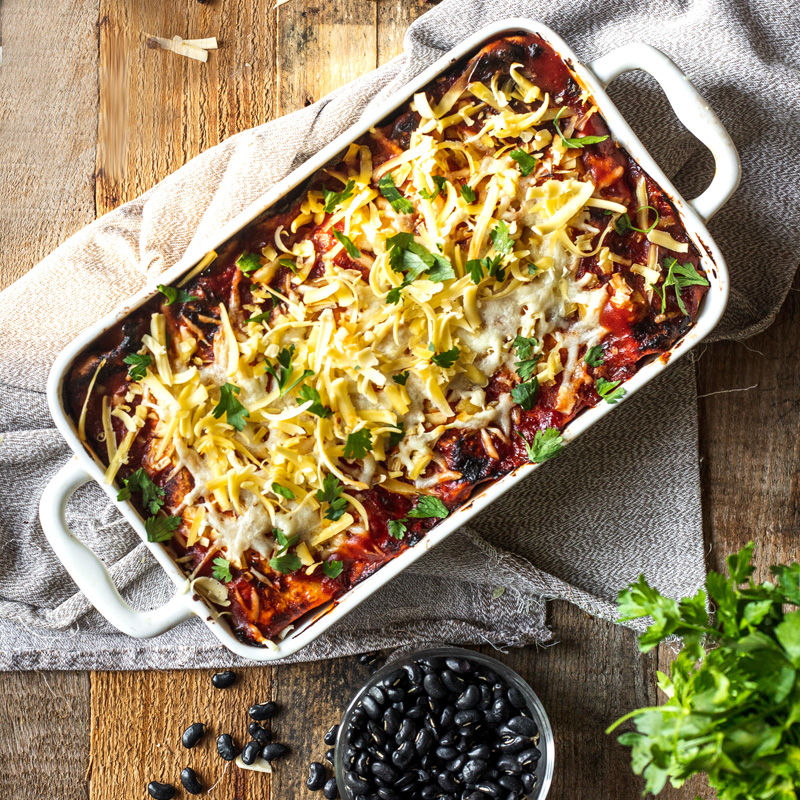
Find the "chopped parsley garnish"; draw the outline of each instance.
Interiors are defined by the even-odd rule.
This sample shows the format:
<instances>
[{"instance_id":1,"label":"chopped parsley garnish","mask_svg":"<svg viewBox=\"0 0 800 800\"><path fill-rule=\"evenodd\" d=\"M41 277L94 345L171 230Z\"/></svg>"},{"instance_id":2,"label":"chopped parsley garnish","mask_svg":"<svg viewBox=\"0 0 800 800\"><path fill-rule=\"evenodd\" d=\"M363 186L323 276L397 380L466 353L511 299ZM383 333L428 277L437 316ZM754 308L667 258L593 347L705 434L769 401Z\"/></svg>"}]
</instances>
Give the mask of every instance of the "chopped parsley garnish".
<instances>
[{"instance_id":1,"label":"chopped parsley garnish","mask_svg":"<svg viewBox=\"0 0 800 800\"><path fill-rule=\"evenodd\" d=\"M225 583L232 581L233 577L230 570L230 562L222 557L213 558L212 576L219 581Z\"/></svg>"},{"instance_id":2,"label":"chopped parsley garnish","mask_svg":"<svg viewBox=\"0 0 800 800\"><path fill-rule=\"evenodd\" d=\"M282 574L287 574L295 571L301 568L302 563L297 555L293 553L288 553L283 555L274 557L269 560L269 565L273 570Z\"/></svg>"},{"instance_id":3,"label":"chopped parsley garnish","mask_svg":"<svg viewBox=\"0 0 800 800\"><path fill-rule=\"evenodd\" d=\"M442 353L436 354L430 360L436 365L444 369L452 367L458 359L460 354L460 349L456 346Z\"/></svg>"},{"instance_id":4,"label":"chopped parsley garnish","mask_svg":"<svg viewBox=\"0 0 800 800\"><path fill-rule=\"evenodd\" d=\"M539 268L536 264L532 263L528 263L527 268L529 274L532 275L536 274L539 270Z\"/></svg>"},{"instance_id":5,"label":"chopped parsley garnish","mask_svg":"<svg viewBox=\"0 0 800 800\"><path fill-rule=\"evenodd\" d=\"M523 337L518 335L513 342L513 346L520 360L515 363L515 368L518 374L523 381L529 381L533 375L533 371L541 357L540 355L533 355L532 350L538 346L538 341L532 337Z\"/></svg>"},{"instance_id":6,"label":"chopped parsley garnish","mask_svg":"<svg viewBox=\"0 0 800 800\"><path fill-rule=\"evenodd\" d=\"M651 206L642 206L633 213L637 215L639 211L646 210L652 210L656 216L655 221L646 229L639 228L633 225L628 214L624 213L615 221L615 232L619 235L623 235L629 230L647 234L656 228L660 218L657 209Z\"/></svg>"},{"instance_id":7,"label":"chopped parsley garnish","mask_svg":"<svg viewBox=\"0 0 800 800\"><path fill-rule=\"evenodd\" d=\"M447 179L443 176L432 176L432 179L435 185L435 189L432 192L425 189L420 190L419 194L425 199L432 200L441 194L445 193L445 187L447 183Z\"/></svg>"},{"instance_id":8,"label":"chopped parsley garnish","mask_svg":"<svg viewBox=\"0 0 800 800\"><path fill-rule=\"evenodd\" d=\"M388 444L389 449L392 449L400 443L405 436L405 432L404 423L397 423L397 431L389 431Z\"/></svg>"},{"instance_id":9,"label":"chopped parsley garnish","mask_svg":"<svg viewBox=\"0 0 800 800\"><path fill-rule=\"evenodd\" d=\"M508 254L512 251L514 242L510 237L508 225L502 221L490 232L490 239L497 253Z\"/></svg>"},{"instance_id":10,"label":"chopped parsley garnish","mask_svg":"<svg viewBox=\"0 0 800 800\"><path fill-rule=\"evenodd\" d=\"M254 272L261 268L262 265L260 257L256 254L247 252L243 252L236 260L236 265L242 273L249 274Z\"/></svg>"},{"instance_id":11,"label":"chopped parsley garnish","mask_svg":"<svg viewBox=\"0 0 800 800\"><path fill-rule=\"evenodd\" d=\"M558 112L553 120L555 129L565 146L571 148L582 148L588 145L599 143L604 141L610 137L608 135L598 136L591 136L568 138L563 135L559 126L558 121L561 116L567 107L562 107Z\"/></svg>"},{"instance_id":12,"label":"chopped parsley garnish","mask_svg":"<svg viewBox=\"0 0 800 800\"><path fill-rule=\"evenodd\" d=\"M331 416L331 410L322 404L320 395L317 389L308 385L303 385L298 392L301 404L312 400L312 404L307 411L323 419Z\"/></svg>"},{"instance_id":13,"label":"chopped parsley garnish","mask_svg":"<svg viewBox=\"0 0 800 800\"><path fill-rule=\"evenodd\" d=\"M397 213L410 214L414 212L414 205L400 193L395 184L391 174L387 173L378 182L378 188L381 193L389 202L392 207Z\"/></svg>"},{"instance_id":14,"label":"chopped parsley garnish","mask_svg":"<svg viewBox=\"0 0 800 800\"><path fill-rule=\"evenodd\" d=\"M595 345L587 350L584 357L584 361L590 366L595 367L601 366L604 362L604 354L602 345Z\"/></svg>"},{"instance_id":15,"label":"chopped parsley garnish","mask_svg":"<svg viewBox=\"0 0 800 800\"><path fill-rule=\"evenodd\" d=\"M538 340L533 337L525 337L518 335L513 342L513 346L520 359L527 359L531 358L531 353L532 349L538 346Z\"/></svg>"},{"instance_id":16,"label":"chopped parsley garnish","mask_svg":"<svg viewBox=\"0 0 800 800\"><path fill-rule=\"evenodd\" d=\"M338 205L340 205L343 201L352 197L355 184L354 180L348 180L344 189L340 192L336 192L323 188L324 204L324 213L333 213Z\"/></svg>"},{"instance_id":17,"label":"chopped parsley garnish","mask_svg":"<svg viewBox=\"0 0 800 800\"><path fill-rule=\"evenodd\" d=\"M437 497L426 495L419 495L417 506L408 512L408 517L415 518L432 518L432 517L444 519L449 515L449 511L442 501Z\"/></svg>"},{"instance_id":18,"label":"chopped parsley garnish","mask_svg":"<svg viewBox=\"0 0 800 800\"><path fill-rule=\"evenodd\" d=\"M154 515L161 509L164 504L165 490L154 483L147 474L143 468L139 468L129 476L123 479L123 486L119 491L117 497L118 501L130 500L133 492L140 492L142 506Z\"/></svg>"},{"instance_id":19,"label":"chopped parsley garnish","mask_svg":"<svg viewBox=\"0 0 800 800\"><path fill-rule=\"evenodd\" d=\"M394 383L405 386L407 382L409 375L409 371L405 371L395 374L393 378Z\"/></svg>"},{"instance_id":20,"label":"chopped parsley garnish","mask_svg":"<svg viewBox=\"0 0 800 800\"><path fill-rule=\"evenodd\" d=\"M273 492L278 495L286 499L291 500L295 499L295 493L291 490L283 486L276 482L273 482L271 487Z\"/></svg>"},{"instance_id":21,"label":"chopped parsley garnish","mask_svg":"<svg viewBox=\"0 0 800 800\"><path fill-rule=\"evenodd\" d=\"M564 446L562 436L557 428L548 428L536 432L532 442L529 442L523 434L518 431L519 435L523 440L530 463L541 463L559 454Z\"/></svg>"},{"instance_id":22,"label":"chopped parsley garnish","mask_svg":"<svg viewBox=\"0 0 800 800\"><path fill-rule=\"evenodd\" d=\"M708 280L698 272L691 263L679 264L674 257L666 256L661 263L669 270L661 290L654 286L662 301L661 314L666 311L666 291L668 287L673 286L679 308L683 314L688 316L689 313L682 299L680 290L692 285L710 286Z\"/></svg>"},{"instance_id":23,"label":"chopped parsley garnish","mask_svg":"<svg viewBox=\"0 0 800 800\"><path fill-rule=\"evenodd\" d=\"M289 269L291 271L296 274L298 270L297 263L291 259L285 258L281 258L277 261L279 265Z\"/></svg>"},{"instance_id":24,"label":"chopped parsley garnish","mask_svg":"<svg viewBox=\"0 0 800 800\"><path fill-rule=\"evenodd\" d=\"M389 535L398 540L403 539L407 530L406 519L392 519L388 521L388 531Z\"/></svg>"},{"instance_id":25,"label":"chopped parsley garnish","mask_svg":"<svg viewBox=\"0 0 800 800\"><path fill-rule=\"evenodd\" d=\"M432 253L414 240L413 234L407 233L399 233L387 240L390 267L396 272L403 272L405 276L401 286L392 288L387 296L387 302L394 304L400 302L402 290L423 274L428 280L440 282L455 278L455 274L451 263L443 256L437 253Z\"/></svg>"},{"instance_id":26,"label":"chopped parsley garnish","mask_svg":"<svg viewBox=\"0 0 800 800\"><path fill-rule=\"evenodd\" d=\"M173 537L176 530L180 525L182 521L182 517L178 516L151 516L145 522L145 526L148 542L161 542L170 541Z\"/></svg>"},{"instance_id":27,"label":"chopped parsley garnish","mask_svg":"<svg viewBox=\"0 0 800 800\"><path fill-rule=\"evenodd\" d=\"M220 399L218 403L214 408L212 412L215 419L221 418L223 414L226 414L226 421L238 431L242 431L245 424L245 418L249 417L249 413L245 407L234 397L240 393L240 387L227 383L220 387Z\"/></svg>"},{"instance_id":28,"label":"chopped parsley garnish","mask_svg":"<svg viewBox=\"0 0 800 800\"><path fill-rule=\"evenodd\" d=\"M473 188L472 188L466 184L460 185L460 191L461 195L466 202L470 204L474 203L476 199L476 194Z\"/></svg>"},{"instance_id":29,"label":"chopped parsley garnish","mask_svg":"<svg viewBox=\"0 0 800 800\"><path fill-rule=\"evenodd\" d=\"M348 255L352 259L358 258L362 255L360 251L348 236L334 228L332 231L334 236L343 246Z\"/></svg>"},{"instance_id":30,"label":"chopped parsley garnish","mask_svg":"<svg viewBox=\"0 0 800 800\"><path fill-rule=\"evenodd\" d=\"M131 366L127 372L133 380L138 381L144 378L146 374L146 368L152 364L152 357L148 354L140 354L134 353L124 357L123 362Z\"/></svg>"},{"instance_id":31,"label":"chopped parsley garnish","mask_svg":"<svg viewBox=\"0 0 800 800\"><path fill-rule=\"evenodd\" d=\"M261 323L269 321L272 314L272 308L270 310L254 316L246 320L247 323Z\"/></svg>"},{"instance_id":32,"label":"chopped parsley garnish","mask_svg":"<svg viewBox=\"0 0 800 800\"><path fill-rule=\"evenodd\" d=\"M596 381L596 390L598 394L610 404L615 404L624 397L626 393L624 388L618 388L622 381L609 381L599 376Z\"/></svg>"},{"instance_id":33,"label":"chopped parsley garnish","mask_svg":"<svg viewBox=\"0 0 800 800\"><path fill-rule=\"evenodd\" d=\"M199 299L197 298L199 297L191 295L182 289L161 284L157 286L158 291L162 293L166 299L166 305L171 305L175 302L184 303Z\"/></svg>"},{"instance_id":34,"label":"chopped parsley garnish","mask_svg":"<svg viewBox=\"0 0 800 800\"><path fill-rule=\"evenodd\" d=\"M341 496L343 491L341 484L336 476L328 473L323 480L323 488L317 491L315 495L316 499L320 502L327 502L329 506L324 515L327 520L338 521L343 515L347 506L347 499Z\"/></svg>"},{"instance_id":35,"label":"chopped parsley garnish","mask_svg":"<svg viewBox=\"0 0 800 800\"><path fill-rule=\"evenodd\" d=\"M323 562L322 566L324 574L331 579L337 578L343 572L343 562L336 560L331 560L329 561Z\"/></svg>"},{"instance_id":36,"label":"chopped parsley garnish","mask_svg":"<svg viewBox=\"0 0 800 800\"><path fill-rule=\"evenodd\" d=\"M525 410L530 410L538 393L539 387L538 379L534 376L531 380L515 385L511 392L512 399Z\"/></svg>"},{"instance_id":37,"label":"chopped parsley garnish","mask_svg":"<svg viewBox=\"0 0 800 800\"><path fill-rule=\"evenodd\" d=\"M501 253L491 258L487 256L483 259L472 259L467 261L465 265L465 270L469 274L471 279L476 285L480 283L485 271L489 277L494 277L501 282L506 278L505 269L500 266L503 256Z\"/></svg>"},{"instance_id":38,"label":"chopped parsley garnish","mask_svg":"<svg viewBox=\"0 0 800 800\"><path fill-rule=\"evenodd\" d=\"M294 371L291 362L293 356L295 351L295 345L293 344L288 348L284 348L278 353L277 364L272 364L269 362L265 362L265 370L275 378L279 390L280 396L283 396L306 378L311 376L315 373L309 369L304 370L298 378L290 382L290 379Z\"/></svg>"},{"instance_id":39,"label":"chopped parsley garnish","mask_svg":"<svg viewBox=\"0 0 800 800\"><path fill-rule=\"evenodd\" d=\"M533 371L541 357L537 355L531 358L515 362L515 369L520 378L524 381L530 380L533 375Z\"/></svg>"},{"instance_id":40,"label":"chopped parsley garnish","mask_svg":"<svg viewBox=\"0 0 800 800\"><path fill-rule=\"evenodd\" d=\"M534 169L537 162L536 158L525 151L521 149L516 149L509 154L512 159L518 164L520 171L523 176L528 176Z\"/></svg>"},{"instance_id":41,"label":"chopped parsley garnish","mask_svg":"<svg viewBox=\"0 0 800 800\"><path fill-rule=\"evenodd\" d=\"M367 428L363 428L353 433L348 434L344 447L344 458L351 460L356 459L363 459L372 449L372 436L371 431Z\"/></svg>"}]
</instances>

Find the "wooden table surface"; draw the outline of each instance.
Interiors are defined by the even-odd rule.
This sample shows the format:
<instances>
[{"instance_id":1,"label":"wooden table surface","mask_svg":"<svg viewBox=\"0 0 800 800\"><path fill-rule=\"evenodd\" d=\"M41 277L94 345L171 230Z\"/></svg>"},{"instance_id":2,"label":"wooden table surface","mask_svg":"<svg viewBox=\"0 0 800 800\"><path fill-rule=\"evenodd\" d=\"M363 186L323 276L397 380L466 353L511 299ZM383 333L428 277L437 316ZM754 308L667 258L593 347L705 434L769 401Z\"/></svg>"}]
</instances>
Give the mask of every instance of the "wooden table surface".
<instances>
[{"instance_id":1,"label":"wooden table surface","mask_svg":"<svg viewBox=\"0 0 800 800\"><path fill-rule=\"evenodd\" d=\"M405 29L427 7L419 0L345 0L307 3L293 0L275 9L271 0L125 0L4 0L0 9L3 48L0 87L0 286L7 286L70 235L100 215L143 192L198 153L233 134L303 106L400 53ZM321 737L367 673L353 658L307 665L250 668L229 693L210 690L210 671L23 673L0 675L0 796L6 800L123 800L146 797L144 786L152 779L177 781L179 770L191 762L219 800L306 798L306 764L324 753ZM760 575L771 562L795 559L800 497L798 474L800 365L794 344L800 337L800 303L792 292L772 329L746 343L713 344L697 353L704 517L709 567L720 567L725 554L757 538ZM549 612L557 646L516 650L498 656L530 681L548 709L555 732L558 762L551 796L554 800L632 800L640 796L641 782L630 772L628 752L603 733L606 726L625 711L656 701L655 673L669 662L666 651L640 656L631 632L591 618L569 604L556 602ZM223 767L210 740L189 755L179 745L179 733L194 720L214 721L215 730L244 735L243 707L271 697L287 708L274 722L275 740L290 741L296 757L280 764L272 777ZM145 47L146 34L192 38L216 35L221 45L204 64ZM700 780L680 790L666 790L662 797L712 796Z\"/></svg>"}]
</instances>

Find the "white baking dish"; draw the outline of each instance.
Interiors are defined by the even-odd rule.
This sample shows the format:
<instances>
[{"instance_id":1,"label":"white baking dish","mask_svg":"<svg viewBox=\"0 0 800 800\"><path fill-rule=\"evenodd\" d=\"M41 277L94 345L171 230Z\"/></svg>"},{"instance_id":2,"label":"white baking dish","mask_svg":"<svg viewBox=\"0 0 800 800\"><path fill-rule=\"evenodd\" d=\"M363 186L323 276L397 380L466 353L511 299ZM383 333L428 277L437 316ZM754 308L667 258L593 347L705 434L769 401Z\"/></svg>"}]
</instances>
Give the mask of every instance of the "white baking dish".
<instances>
[{"instance_id":1,"label":"white baking dish","mask_svg":"<svg viewBox=\"0 0 800 800\"><path fill-rule=\"evenodd\" d=\"M522 31L542 35L571 66L581 82L590 90L615 139L671 197L691 238L699 252L711 285L694 326L666 355L646 363L625 385L627 397L664 370L668 364L697 344L715 327L725 308L729 290L728 273L722 256L704 224L730 198L740 180L740 165L734 144L711 108L676 65L662 52L643 44L628 44L586 65L580 64L569 46L548 27L528 19L509 19L486 27L459 44L383 104L375 108L223 228L209 244L208 250L218 247L408 99L456 61L497 35ZM536 465L526 465L486 487L413 546L333 603L309 613L289 635L270 649L239 642L200 597L190 593L186 577L160 544L147 543L143 520L127 501L117 505L178 589L172 599L163 607L148 611L134 610L122 599L100 559L72 535L65 523L64 509L71 495L84 483L94 479L115 503L117 490L103 483L104 467L83 447L61 401L61 385L75 357L111 326L157 293L153 287L143 290L77 338L57 357L48 380L48 401L55 423L76 455L47 485L40 502L40 520L49 542L80 589L103 616L116 627L134 637L153 637L197 614L221 642L234 653L253 660L270 661L293 654L321 634L388 581L536 469ZM708 189L692 201L683 200L606 95L605 88L619 74L641 68L656 77L679 119L715 155L716 173ZM581 413L564 431L564 439L571 441L614 407L604 403ZM197 254L190 252L159 279L166 284L177 280L198 262Z\"/></svg>"}]
</instances>

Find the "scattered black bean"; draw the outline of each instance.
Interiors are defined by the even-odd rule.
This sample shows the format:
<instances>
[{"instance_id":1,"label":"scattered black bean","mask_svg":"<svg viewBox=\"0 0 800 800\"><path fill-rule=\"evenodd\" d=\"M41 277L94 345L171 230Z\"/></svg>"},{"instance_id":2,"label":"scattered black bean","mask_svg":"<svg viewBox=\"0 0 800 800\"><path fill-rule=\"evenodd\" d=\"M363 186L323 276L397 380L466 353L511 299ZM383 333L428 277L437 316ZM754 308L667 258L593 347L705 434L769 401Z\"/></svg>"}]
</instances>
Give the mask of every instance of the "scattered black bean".
<instances>
[{"instance_id":1,"label":"scattered black bean","mask_svg":"<svg viewBox=\"0 0 800 800\"><path fill-rule=\"evenodd\" d=\"M287 754L289 749L284 744L276 743L272 743L264 746L261 751L261 755L264 760L270 762Z\"/></svg>"},{"instance_id":2,"label":"scattered black bean","mask_svg":"<svg viewBox=\"0 0 800 800\"><path fill-rule=\"evenodd\" d=\"M231 671L222 671L224 672L215 673L211 679L212 684L215 688L222 689L230 688L236 681L236 674Z\"/></svg>"},{"instance_id":3,"label":"scattered black bean","mask_svg":"<svg viewBox=\"0 0 800 800\"><path fill-rule=\"evenodd\" d=\"M339 793L336 778L331 778L324 784L323 793L325 800L335 800L339 797Z\"/></svg>"},{"instance_id":4,"label":"scattered black bean","mask_svg":"<svg viewBox=\"0 0 800 800\"><path fill-rule=\"evenodd\" d=\"M307 788L311 791L318 791L322 789L326 782L326 772L324 766L319 762L311 762L309 769L309 776L306 782Z\"/></svg>"},{"instance_id":5,"label":"scattered black bean","mask_svg":"<svg viewBox=\"0 0 800 800\"><path fill-rule=\"evenodd\" d=\"M195 771L189 767L185 767L180 774L180 779L185 791L191 794L200 794L203 790L202 784L201 784Z\"/></svg>"},{"instance_id":6,"label":"scattered black bean","mask_svg":"<svg viewBox=\"0 0 800 800\"><path fill-rule=\"evenodd\" d=\"M379 719L381 715L381 708L371 695L366 695L361 702L361 706L369 717L373 720Z\"/></svg>"},{"instance_id":7,"label":"scattered black bean","mask_svg":"<svg viewBox=\"0 0 800 800\"><path fill-rule=\"evenodd\" d=\"M248 713L251 718L256 721L263 721L268 720L275 716L278 710L277 704L271 701L263 704L254 704L249 708Z\"/></svg>"},{"instance_id":8,"label":"scattered black bean","mask_svg":"<svg viewBox=\"0 0 800 800\"><path fill-rule=\"evenodd\" d=\"M508 689L507 697L510 703L517 709L523 709L526 705L526 701L524 696L520 690L513 686Z\"/></svg>"},{"instance_id":9,"label":"scattered black bean","mask_svg":"<svg viewBox=\"0 0 800 800\"><path fill-rule=\"evenodd\" d=\"M326 732L323 738L324 743L330 746L335 744L339 729L339 725L335 724Z\"/></svg>"},{"instance_id":10,"label":"scattered black bean","mask_svg":"<svg viewBox=\"0 0 800 800\"><path fill-rule=\"evenodd\" d=\"M262 748L262 744L257 740L254 739L246 744L241 753L241 759L244 764L250 766L255 762Z\"/></svg>"},{"instance_id":11,"label":"scattered black bean","mask_svg":"<svg viewBox=\"0 0 800 800\"><path fill-rule=\"evenodd\" d=\"M270 731L262 727L258 722L253 721L248 724L248 733L253 739L263 746L271 741L272 735Z\"/></svg>"},{"instance_id":12,"label":"scattered black bean","mask_svg":"<svg viewBox=\"0 0 800 800\"><path fill-rule=\"evenodd\" d=\"M523 787L523 789L526 794L530 794L533 790L536 784L537 779L535 774L528 772L527 773L523 773L520 777Z\"/></svg>"},{"instance_id":13,"label":"scattered black bean","mask_svg":"<svg viewBox=\"0 0 800 800\"><path fill-rule=\"evenodd\" d=\"M181 740L183 747L189 749L193 748L198 743L205 733L205 727L203 723L194 723L187 728L182 735Z\"/></svg>"},{"instance_id":14,"label":"scattered black bean","mask_svg":"<svg viewBox=\"0 0 800 800\"><path fill-rule=\"evenodd\" d=\"M325 754L325 758L329 763L333 765L335 757L335 748L330 748Z\"/></svg>"},{"instance_id":15,"label":"scattered black bean","mask_svg":"<svg viewBox=\"0 0 800 800\"><path fill-rule=\"evenodd\" d=\"M233 761L237 755L237 751L234 745L231 735L226 733L227 734L222 734L216 739L217 750L220 756L227 761Z\"/></svg>"},{"instance_id":16,"label":"scattered black bean","mask_svg":"<svg viewBox=\"0 0 800 800\"><path fill-rule=\"evenodd\" d=\"M151 797L155 800L171 800L175 793L175 788L171 785L152 781L148 783L147 790Z\"/></svg>"}]
</instances>

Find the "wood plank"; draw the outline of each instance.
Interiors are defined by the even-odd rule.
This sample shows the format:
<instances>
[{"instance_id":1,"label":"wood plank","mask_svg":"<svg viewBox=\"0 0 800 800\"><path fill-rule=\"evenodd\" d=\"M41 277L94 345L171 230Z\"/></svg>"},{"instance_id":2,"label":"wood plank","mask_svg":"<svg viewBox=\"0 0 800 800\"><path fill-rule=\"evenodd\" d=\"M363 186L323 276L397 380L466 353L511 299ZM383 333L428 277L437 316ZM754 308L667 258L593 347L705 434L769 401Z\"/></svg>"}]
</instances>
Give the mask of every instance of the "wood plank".
<instances>
[{"instance_id":1,"label":"wood plank","mask_svg":"<svg viewBox=\"0 0 800 800\"><path fill-rule=\"evenodd\" d=\"M78 3L67 0L6 0L0 7L3 36L3 57L0 69L0 152L4 169L0 170L0 252L2 256L0 290L18 278L71 234L95 219L93 184L96 134L97 93L97 39L95 31L99 0L84 0Z\"/></svg>"},{"instance_id":2,"label":"wood plank","mask_svg":"<svg viewBox=\"0 0 800 800\"><path fill-rule=\"evenodd\" d=\"M0 797L7 799L44 800L51 797L60 800L86 800L88 796L87 768L89 763L89 678L86 672L47 672L0 673L0 719L4 733L0 740Z\"/></svg>"},{"instance_id":3,"label":"wood plank","mask_svg":"<svg viewBox=\"0 0 800 800\"><path fill-rule=\"evenodd\" d=\"M406 31L410 24L430 8L430 4L423 0L382 0L377 4L377 62L380 66L403 52L403 42Z\"/></svg>"}]
</instances>

